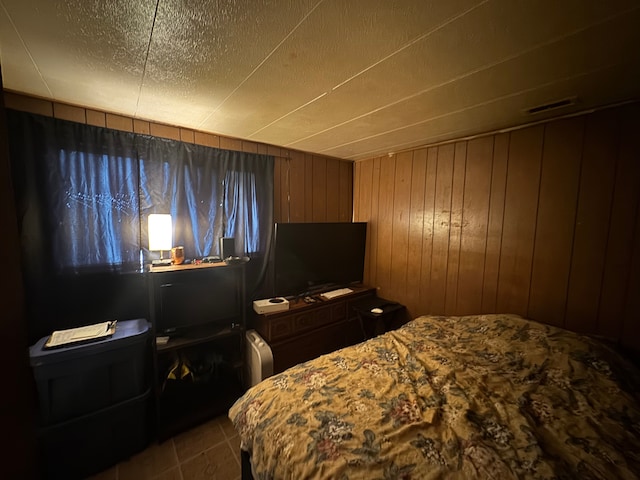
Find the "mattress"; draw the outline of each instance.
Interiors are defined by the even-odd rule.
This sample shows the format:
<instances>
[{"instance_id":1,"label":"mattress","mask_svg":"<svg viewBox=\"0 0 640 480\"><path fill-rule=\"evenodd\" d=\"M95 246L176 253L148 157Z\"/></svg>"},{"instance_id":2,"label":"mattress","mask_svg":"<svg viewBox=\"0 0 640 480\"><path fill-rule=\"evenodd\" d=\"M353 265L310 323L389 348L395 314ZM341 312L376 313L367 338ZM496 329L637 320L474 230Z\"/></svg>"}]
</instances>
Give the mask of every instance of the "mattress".
<instances>
[{"instance_id":1,"label":"mattress","mask_svg":"<svg viewBox=\"0 0 640 480\"><path fill-rule=\"evenodd\" d=\"M241 448L249 452L255 478L614 478L640 478L640 374L636 367L612 349L594 339L513 315L477 315L460 317L423 316L394 331L288 369L253 386L230 408L229 415L241 438Z\"/></svg>"}]
</instances>

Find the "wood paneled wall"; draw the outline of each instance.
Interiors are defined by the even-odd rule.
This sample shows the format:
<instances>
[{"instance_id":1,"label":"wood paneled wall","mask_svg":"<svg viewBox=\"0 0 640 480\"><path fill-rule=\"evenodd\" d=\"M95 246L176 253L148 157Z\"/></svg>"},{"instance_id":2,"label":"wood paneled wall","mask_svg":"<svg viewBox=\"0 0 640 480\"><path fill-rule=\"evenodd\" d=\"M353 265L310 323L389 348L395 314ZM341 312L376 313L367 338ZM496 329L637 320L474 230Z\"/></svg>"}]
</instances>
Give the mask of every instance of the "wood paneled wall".
<instances>
[{"instance_id":1,"label":"wood paneled wall","mask_svg":"<svg viewBox=\"0 0 640 480\"><path fill-rule=\"evenodd\" d=\"M2 304L2 324L0 358L2 364L11 366L3 375L4 391L11 393L0 396L0 423L3 427L3 435L10 440L3 454L3 474L8 478L39 478L41 474L38 463L36 431L37 407L34 394L36 387L29 362L25 298L21 269L18 226L10 171L8 133L4 101L0 97L0 220L3 226L0 236L0 250L11 253L5 257L3 264L4 282ZM2 76L0 70L0 90L2 87Z\"/></svg>"},{"instance_id":2,"label":"wood paneled wall","mask_svg":"<svg viewBox=\"0 0 640 480\"><path fill-rule=\"evenodd\" d=\"M274 178L274 222L301 222L348 221L352 219L353 166L352 162L251 141L217 135L91 109L5 91L4 98L7 108L53 117L65 120L124 131L150 135L217 148L271 155L275 157Z\"/></svg>"},{"instance_id":3,"label":"wood paneled wall","mask_svg":"<svg viewBox=\"0 0 640 480\"><path fill-rule=\"evenodd\" d=\"M378 287L380 295L406 304L412 317L422 314L514 313L555 325L617 339L640 349L640 148L640 104L633 104L491 135L356 162L354 176L354 220L369 222L365 283Z\"/></svg>"},{"instance_id":4,"label":"wood paneled wall","mask_svg":"<svg viewBox=\"0 0 640 480\"><path fill-rule=\"evenodd\" d=\"M276 158L274 185L275 195L274 216L276 222L340 222L352 220L353 204L353 164L349 161L343 161L300 152L292 152L291 158Z\"/></svg>"}]
</instances>

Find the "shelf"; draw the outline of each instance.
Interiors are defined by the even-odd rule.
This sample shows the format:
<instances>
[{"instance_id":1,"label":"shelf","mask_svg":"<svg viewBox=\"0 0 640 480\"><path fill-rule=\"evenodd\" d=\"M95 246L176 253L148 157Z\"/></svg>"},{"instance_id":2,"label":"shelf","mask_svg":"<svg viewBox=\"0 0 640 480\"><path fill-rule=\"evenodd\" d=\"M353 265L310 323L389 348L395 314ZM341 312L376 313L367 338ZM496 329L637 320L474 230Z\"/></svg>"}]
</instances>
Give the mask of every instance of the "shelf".
<instances>
[{"instance_id":1,"label":"shelf","mask_svg":"<svg viewBox=\"0 0 640 480\"><path fill-rule=\"evenodd\" d=\"M177 265L167 265L157 266L149 265L149 271L153 273L160 272L172 272L188 270L204 269L209 268L222 267L229 266L224 262L218 262L214 263L185 264Z\"/></svg>"},{"instance_id":2,"label":"shelf","mask_svg":"<svg viewBox=\"0 0 640 480\"><path fill-rule=\"evenodd\" d=\"M245 268L243 264L231 265L220 263L177 265L150 268L149 297L154 335L170 337L167 343L161 344L155 343L154 364L156 435L160 441L226 412L243 393L244 357L244 345L246 318ZM177 377L185 376L182 380L168 378L170 372Z\"/></svg>"},{"instance_id":3,"label":"shelf","mask_svg":"<svg viewBox=\"0 0 640 480\"><path fill-rule=\"evenodd\" d=\"M167 388L161 394L159 405L159 413L158 436L160 440L166 439L180 432L193 427L217 415L225 414L232 405L245 391L238 377L230 373L215 381L203 383L195 383L176 381L167 384Z\"/></svg>"},{"instance_id":4,"label":"shelf","mask_svg":"<svg viewBox=\"0 0 640 480\"><path fill-rule=\"evenodd\" d=\"M177 336L170 338L168 342L162 345L156 343L156 349L158 354L164 353L191 346L218 340L222 340L224 338L243 334L243 329L240 327L232 328L231 326L217 325L210 325L191 330L181 336Z\"/></svg>"}]
</instances>

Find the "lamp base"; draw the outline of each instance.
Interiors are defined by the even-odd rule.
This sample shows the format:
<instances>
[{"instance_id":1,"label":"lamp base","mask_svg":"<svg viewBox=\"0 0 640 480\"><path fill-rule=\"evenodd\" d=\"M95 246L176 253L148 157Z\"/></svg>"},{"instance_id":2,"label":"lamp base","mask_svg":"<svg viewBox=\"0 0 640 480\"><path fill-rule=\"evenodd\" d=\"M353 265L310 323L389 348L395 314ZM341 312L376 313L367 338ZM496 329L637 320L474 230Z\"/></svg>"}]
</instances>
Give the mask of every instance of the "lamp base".
<instances>
[{"instance_id":1,"label":"lamp base","mask_svg":"<svg viewBox=\"0 0 640 480\"><path fill-rule=\"evenodd\" d=\"M152 261L152 265L155 266L169 266L172 264L171 259L155 259L153 260Z\"/></svg>"}]
</instances>

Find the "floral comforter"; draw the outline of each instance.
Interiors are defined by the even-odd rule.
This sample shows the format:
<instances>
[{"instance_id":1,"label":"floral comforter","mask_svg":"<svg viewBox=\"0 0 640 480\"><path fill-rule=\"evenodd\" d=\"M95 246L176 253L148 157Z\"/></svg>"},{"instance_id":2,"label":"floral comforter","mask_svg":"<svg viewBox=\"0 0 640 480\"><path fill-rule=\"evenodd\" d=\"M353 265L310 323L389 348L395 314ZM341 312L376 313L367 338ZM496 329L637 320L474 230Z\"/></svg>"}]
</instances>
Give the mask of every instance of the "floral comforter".
<instances>
[{"instance_id":1,"label":"floral comforter","mask_svg":"<svg viewBox=\"0 0 640 480\"><path fill-rule=\"evenodd\" d=\"M256 479L424 479L439 478L640 479L640 372L605 346L589 338L511 315L479 315L460 317L423 316L397 330L291 368L252 387L230 408L229 415L240 435L242 448L249 452Z\"/></svg>"}]
</instances>

